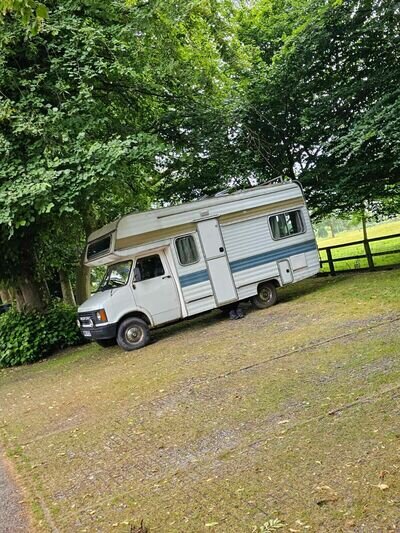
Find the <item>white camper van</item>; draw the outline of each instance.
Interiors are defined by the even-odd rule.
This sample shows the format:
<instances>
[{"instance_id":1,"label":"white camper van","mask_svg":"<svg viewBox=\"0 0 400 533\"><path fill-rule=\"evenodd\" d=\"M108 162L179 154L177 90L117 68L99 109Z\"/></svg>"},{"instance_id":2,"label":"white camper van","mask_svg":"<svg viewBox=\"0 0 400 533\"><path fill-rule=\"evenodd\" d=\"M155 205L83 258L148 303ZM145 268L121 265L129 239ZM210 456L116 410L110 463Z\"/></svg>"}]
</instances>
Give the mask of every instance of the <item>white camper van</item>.
<instances>
[{"instance_id":1,"label":"white camper van","mask_svg":"<svg viewBox=\"0 0 400 533\"><path fill-rule=\"evenodd\" d=\"M265 308L275 303L277 288L314 275L319 271L319 257L315 238L301 187L296 181L256 187L229 194L215 196L190 203L127 215L107 225L89 236L86 251L86 263L88 267L107 265L107 271L98 291L78 309L78 320L83 335L105 345L116 340L124 350L134 350L148 343L150 329L239 301L251 299L258 308Z\"/></svg>"}]
</instances>

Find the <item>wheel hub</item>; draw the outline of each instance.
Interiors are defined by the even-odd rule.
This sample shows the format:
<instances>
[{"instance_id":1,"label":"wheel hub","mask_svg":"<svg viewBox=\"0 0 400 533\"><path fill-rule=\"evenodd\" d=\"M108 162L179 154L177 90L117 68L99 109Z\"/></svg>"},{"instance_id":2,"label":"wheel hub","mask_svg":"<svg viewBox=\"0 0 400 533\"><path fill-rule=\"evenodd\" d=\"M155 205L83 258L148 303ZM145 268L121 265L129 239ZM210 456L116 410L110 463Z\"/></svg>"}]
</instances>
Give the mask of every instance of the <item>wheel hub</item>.
<instances>
[{"instance_id":1,"label":"wheel hub","mask_svg":"<svg viewBox=\"0 0 400 533\"><path fill-rule=\"evenodd\" d=\"M139 342L143 335L142 329L137 326L130 327L132 328L127 329L125 336L128 342L135 343Z\"/></svg>"},{"instance_id":2,"label":"wheel hub","mask_svg":"<svg viewBox=\"0 0 400 533\"><path fill-rule=\"evenodd\" d=\"M268 301L270 300L272 296L272 292L270 288L266 287L262 288L259 294L259 296L262 300L267 302Z\"/></svg>"}]
</instances>

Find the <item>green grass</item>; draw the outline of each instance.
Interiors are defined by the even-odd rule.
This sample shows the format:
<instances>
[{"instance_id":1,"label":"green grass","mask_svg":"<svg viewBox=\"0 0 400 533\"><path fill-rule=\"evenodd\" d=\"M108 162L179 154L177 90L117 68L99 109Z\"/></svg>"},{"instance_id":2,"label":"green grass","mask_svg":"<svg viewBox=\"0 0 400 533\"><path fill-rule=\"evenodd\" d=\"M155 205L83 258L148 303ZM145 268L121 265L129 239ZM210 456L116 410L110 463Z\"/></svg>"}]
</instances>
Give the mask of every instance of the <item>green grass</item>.
<instances>
[{"instance_id":1,"label":"green grass","mask_svg":"<svg viewBox=\"0 0 400 533\"><path fill-rule=\"evenodd\" d=\"M400 375L400 271L381 272L311 279L281 290L279 304L265 311L251 311L240 321L229 321L216 312L154 332L154 343L135 353L126 353L117 348L101 349L94 344L63 352L35 365L0 371L0 440L17 467L32 507L35 531L116 531L124 533L142 521L153 532L251 532L276 518L285 526L280 531L396 531L400 528L397 496L400 491L400 470L398 466ZM377 486L383 483L389 487L383 491Z\"/></svg>"},{"instance_id":2,"label":"green grass","mask_svg":"<svg viewBox=\"0 0 400 533\"><path fill-rule=\"evenodd\" d=\"M349 243L363 239L362 229L339 233L335 238L330 238L318 239L318 244L320 248L335 245ZM368 227L368 234L369 238L391 235L400 233L400 220L395 220ZM400 250L400 237L370 243L372 253L395 250ZM365 255L365 250L363 244L350 246L331 250L333 259L337 258L360 255ZM368 262L366 258L360 258L335 262L335 270L339 271L344 270L360 268L368 268ZM394 265L400 263L400 253L374 257L374 264L378 267ZM320 251L322 261L327 259L326 251ZM323 264L322 272L328 272L329 268L328 264Z\"/></svg>"}]
</instances>

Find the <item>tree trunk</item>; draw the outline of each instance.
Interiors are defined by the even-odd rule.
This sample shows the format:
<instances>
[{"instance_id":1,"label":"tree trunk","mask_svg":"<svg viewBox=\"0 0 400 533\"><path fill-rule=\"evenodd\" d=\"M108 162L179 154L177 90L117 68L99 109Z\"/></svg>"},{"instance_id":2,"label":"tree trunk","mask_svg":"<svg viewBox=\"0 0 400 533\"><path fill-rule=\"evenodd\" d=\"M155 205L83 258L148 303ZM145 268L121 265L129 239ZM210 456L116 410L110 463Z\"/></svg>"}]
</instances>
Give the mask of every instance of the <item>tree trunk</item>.
<instances>
[{"instance_id":1,"label":"tree trunk","mask_svg":"<svg viewBox=\"0 0 400 533\"><path fill-rule=\"evenodd\" d=\"M75 298L72 287L72 285L67 273L63 270L60 270L59 273L61 288L63 299L65 303L75 306L76 305Z\"/></svg>"},{"instance_id":2,"label":"tree trunk","mask_svg":"<svg viewBox=\"0 0 400 533\"><path fill-rule=\"evenodd\" d=\"M23 296L25 307L29 310L43 310L45 307L47 298L45 293L45 289L44 285L39 283L35 278L36 266L36 257L34 249L34 239L32 235L26 234L21 242L21 272L22 270L21 280L19 286Z\"/></svg>"},{"instance_id":3,"label":"tree trunk","mask_svg":"<svg viewBox=\"0 0 400 533\"><path fill-rule=\"evenodd\" d=\"M80 263L77 269L76 276L76 302L79 306L81 304L89 298L91 293L90 286L90 269L84 265L84 253L83 253L80 260Z\"/></svg>"},{"instance_id":4,"label":"tree trunk","mask_svg":"<svg viewBox=\"0 0 400 533\"><path fill-rule=\"evenodd\" d=\"M25 301L22 293L20 289L18 288L14 288L10 290L10 293L12 301L15 301L16 308L19 312L23 311L23 310L25 306Z\"/></svg>"},{"instance_id":5,"label":"tree trunk","mask_svg":"<svg viewBox=\"0 0 400 533\"><path fill-rule=\"evenodd\" d=\"M91 293L90 272L90 268L85 266L84 263L86 255L86 246L82 253L80 258L80 262L77 269L76 276L76 288L75 292L76 296L76 302L79 306L90 297ZM86 237L87 239L94 229L95 218L90 209L85 212L85 216L83 218L83 225Z\"/></svg>"},{"instance_id":6,"label":"tree trunk","mask_svg":"<svg viewBox=\"0 0 400 533\"><path fill-rule=\"evenodd\" d=\"M8 289L0 289L0 297L1 301L3 304L7 303L11 303L11 299L12 300L9 292Z\"/></svg>"},{"instance_id":7,"label":"tree trunk","mask_svg":"<svg viewBox=\"0 0 400 533\"><path fill-rule=\"evenodd\" d=\"M41 310L45 307L44 300L37 282L35 280L25 277L20 284L20 288L24 299L25 305L28 310Z\"/></svg>"}]
</instances>

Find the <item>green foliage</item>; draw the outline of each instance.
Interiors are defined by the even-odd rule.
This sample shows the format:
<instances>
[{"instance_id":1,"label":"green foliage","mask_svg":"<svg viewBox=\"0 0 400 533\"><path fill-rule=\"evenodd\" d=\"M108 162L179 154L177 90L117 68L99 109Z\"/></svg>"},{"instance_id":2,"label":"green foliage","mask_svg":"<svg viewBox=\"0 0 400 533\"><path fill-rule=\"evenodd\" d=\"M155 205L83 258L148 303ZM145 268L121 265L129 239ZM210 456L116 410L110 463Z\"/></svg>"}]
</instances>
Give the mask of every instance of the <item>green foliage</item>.
<instances>
[{"instance_id":1,"label":"green foliage","mask_svg":"<svg viewBox=\"0 0 400 533\"><path fill-rule=\"evenodd\" d=\"M0 213L0 241L7 242L8 258L0 267L0 280L25 276L26 264L37 277L63 264L72 265L77 262L77 251L88 233L107 222L135 209L148 208L156 197L171 200L166 183L175 180L174 170L183 169L186 188L201 189L205 184L193 185L202 161L197 152L206 150L207 139L202 143L210 130L208 108L218 109L228 78L222 74L221 64L229 58L230 47L227 41L227 0L203 0L191 3L173 0L148 2L79 2L63 0L46 2L49 14L39 33L28 38L19 18L8 15L4 18L0 34ZM21 258L21 248L28 249L25 260ZM215 168L208 181L218 179ZM216 160L214 148L210 170ZM165 194L155 193L160 189L166 190Z\"/></svg>"},{"instance_id":2,"label":"green foliage","mask_svg":"<svg viewBox=\"0 0 400 533\"><path fill-rule=\"evenodd\" d=\"M43 21L48 17L48 11L46 6L42 3L35 0L0 0L0 19L9 13L14 13L18 16L22 23L33 36L41 29Z\"/></svg>"},{"instance_id":3,"label":"green foliage","mask_svg":"<svg viewBox=\"0 0 400 533\"><path fill-rule=\"evenodd\" d=\"M163 0L114 2L62 0L46 0L45 5L35 0L0 0L0 153L0 244L4 253L0 262L0 282L17 286L20 279L53 277L59 268L73 274L87 233L122 215L160 203L177 203L227 188L283 176L302 180L314 216L321 219L332 213L358 213L366 206L373 216L395 213L400 210L400 105L399 20L397 3L383 0L259 0L241 3L228 0ZM32 23L41 31L26 32Z\"/></svg>"},{"instance_id":4,"label":"green foliage","mask_svg":"<svg viewBox=\"0 0 400 533\"><path fill-rule=\"evenodd\" d=\"M254 51L254 65L248 76L248 90L242 106L243 113L242 144L252 142L256 156L254 168L260 175L272 177L280 174L300 178L304 185L315 215L323 216L335 210L346 212L361 210L366 201L376 213L395 212L399 207L400 155L399 130L400 101L399 94L400 65L398 53L400 29L397 3L380 0L362 2L351 0L345 2L333 0L260 0L242 16L241 37Z\"/></svg>"},{"instance_id":5,"label":"green foliage","mask_svg":"<svg viewBox=\"0 0 400 533\"><path fill-rule=\"evenodd\" d=\"M58 349L79 344L83 341L76 323L76 309L61 303L53 303L45 313L33 312L18 312L13 309L0 316L0 366L7 367L33 362L45 357Z\"/></svg>"}]
</instances>

